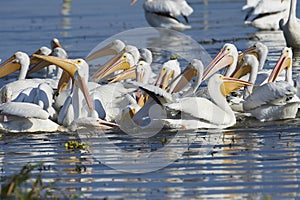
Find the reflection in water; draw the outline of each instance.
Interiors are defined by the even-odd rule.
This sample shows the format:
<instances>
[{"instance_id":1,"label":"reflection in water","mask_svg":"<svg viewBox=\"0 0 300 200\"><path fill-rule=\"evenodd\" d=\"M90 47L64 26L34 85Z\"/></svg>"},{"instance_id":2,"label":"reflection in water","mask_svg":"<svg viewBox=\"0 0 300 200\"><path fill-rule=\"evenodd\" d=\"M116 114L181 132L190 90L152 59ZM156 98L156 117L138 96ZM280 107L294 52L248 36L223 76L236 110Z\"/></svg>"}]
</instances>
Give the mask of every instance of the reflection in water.
<instances>
[{"instance_id":1,"label":"reflection in water","mask_svg":"<svg viewBox=\"0 0 300 200\"><path fill-rule=\"evenodd\" d=\"M61 12L62 17L61 18L60 24L62 29L65 30L62 34L63 37L68 37L69 35L69 31L72 27L71 26L71 18L69 17L71 9L71 4L72 0L64 0L62 5Z\"/></svg>"}]
</instances>

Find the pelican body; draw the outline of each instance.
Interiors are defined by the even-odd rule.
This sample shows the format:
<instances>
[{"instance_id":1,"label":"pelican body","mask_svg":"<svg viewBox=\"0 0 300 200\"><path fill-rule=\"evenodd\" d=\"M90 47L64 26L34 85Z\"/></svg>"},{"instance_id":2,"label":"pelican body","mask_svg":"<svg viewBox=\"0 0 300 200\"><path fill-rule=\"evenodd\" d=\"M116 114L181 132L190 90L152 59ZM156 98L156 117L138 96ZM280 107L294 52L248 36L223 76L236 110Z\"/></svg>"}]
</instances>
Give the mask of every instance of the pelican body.
<instances>
[{"instance_id":1,"label":"pelican body","mask_svg":"<svg viewBox=\"0 0 300 200\"><path fill-rule=\"evenodd\" d=\"M191 27L191 26L183 23L179 21L178 16L182 16L185 20L187 24L188 22L188 16L193 13L193 8L189 6L187 2L184 0L146 0L143 5L143 8L145 12L145 17L147 21L151 26L156 27L166 28L181 31L192 28ZM132 5L138 0L132 0L130 5Z\"/></svg>"}]
</instances>

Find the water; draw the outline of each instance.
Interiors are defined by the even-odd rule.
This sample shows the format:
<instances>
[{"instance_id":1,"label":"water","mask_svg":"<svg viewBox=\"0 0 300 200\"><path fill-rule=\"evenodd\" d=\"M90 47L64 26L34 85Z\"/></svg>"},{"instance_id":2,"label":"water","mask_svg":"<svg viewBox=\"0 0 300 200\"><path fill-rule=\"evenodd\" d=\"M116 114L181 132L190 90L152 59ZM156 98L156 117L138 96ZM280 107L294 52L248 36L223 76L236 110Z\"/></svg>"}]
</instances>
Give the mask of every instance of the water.
<instances>
[{"instance_id":1,"label":"water","mask_svg":"<svg viewBox=\"0 0 300 200\"><path fill-rule=\"evenodd\" d=\"M95 132L89 130L72 133L5 134L0 138L0 173L2 178L16 173L28 162L32 163L45 162L40 170L45 183L50 182L56 196L65 197L71 194L78 194L80 198L134 198L145 199L172 198L235 199L289 199L300 198L300 170L300 142L299 119L262 123L253 120L238 124L234 127L219 133L206 133L182 132L177 139L181 140L187 137L191 140L187 149L184 143L174 144L174 150L184 147L185 151L170 164L154 172L137 174L118 171L113 168L117 166L108 164L124 164L125 168L141 170L141 166L120 162L114 148L105 146L108 151L98 160L96 155L102 153L99 144L109 144L103 143L101 134L90 134ZM31 54L43 45L48 46L52 38L57 37L68 52L71 58L84 57L100 42L113 35L129 29L147 26L142 8L142 0L132 7L129 6L129 1L99 1L95 0L83 1L63 1L30 0L26 1L10 0L3 0L0 9L1 17L0 44L0 58L5 59L12 55L15 51L21 50ZM235 0L213 0L209 1L201 0L189 0L195 11L189 19L193 29L183 32L200 43L212 57L216 54L225 42L233 42L241 51L257 40L264 42L270 48L266 68L272 68L277 60L284 45L283 34L279 31L260 31L243 24L244 13L240 10L245 1ZM134 152L154 153L162 148L164 139L169 143L175 134L171 132L164 132L153 138L146 140L129 138L126 134L118 133L105 134L107 138L121 148ZM66 150L65 143L71 140L77 140L91 136L88 141L93 143L88 150ZM204 150L203 143L212 137L209 151ZM158 163L165 155L154 154L153 163ZM297 74L299 64L296 58L294 76Z\"/></svg>"}]
</instances>

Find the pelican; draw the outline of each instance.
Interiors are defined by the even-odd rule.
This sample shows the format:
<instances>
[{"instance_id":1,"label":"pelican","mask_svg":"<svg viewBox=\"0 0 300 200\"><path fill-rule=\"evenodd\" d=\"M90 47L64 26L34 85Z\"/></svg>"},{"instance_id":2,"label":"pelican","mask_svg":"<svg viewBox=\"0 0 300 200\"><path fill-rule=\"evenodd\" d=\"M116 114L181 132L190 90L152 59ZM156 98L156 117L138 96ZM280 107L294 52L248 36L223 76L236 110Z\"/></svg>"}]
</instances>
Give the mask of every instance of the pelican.
<instances>
[{"instance_id":1,"label":"pelican","mask_svg":"<svg viewBox=\"0 0 300 200\"><path fill-rule=\"evenodd\" d=\"M203 73L202 81L206 80L208 78L216 72L221 69L225 67L227 68L225 75L226 76L228 77L229 76L234 72L237 64L238 58L238 52L236 47L235 46L235 45L228 43L226 43L215 57L209 64L205 69Z\"/></svg>"},{"instance_id":2,"label":"pelican","mask_svg":"<svg viewBox=\"0 0 300 200\"><path fill-rule=\"evenodd\" d=\"M155 27L159 27L171 29L179 31L181 31L192 28L191 27L191 26L183 23L179 21L177 17L179 16L183 16L183 17L188 24L188 16L193 13L193 8L189 6L187 2L184 0L163 0L165 1L157 0L146 0L143 5L143 6L145 13L145 17L147 21L151 26ZM132 0L130 6L134 5L137 0Z\"/></svg>"},{"instance_id":3,"label":"pelican","mask_svg":"<svg viewBox=\"0 0 300 200\"><path fill-rule=\"evenodd\" d=\"M25 79L29 65L30 60L28 55L26 53L22 52L16 52L15 54L1 64L0 73L0 78L4 77L18 70L20 71L19 73L18 80L12 82L10 79L10 83L5 84L10 87L12 91L12 99L14 99L18 96L20 92L29 87L36 87L41 83L45 83L49 84L52 88L56 88L58 83L54 80L50 79ZM1 90L3 89L2 87Z\"/></svg>"},{"instance_id":4,"label":"pelican","mask_svg":"<svg viewBox=\"0 0 300 200\"><path fill-rule=\"evenodd\" d=\"M229 77L225 77L219 74L215 74L208 80L208 90L213 102L205 98L197 97L186 97L182 98L177 102L164 105L169 109L181 112L181 117L173 119L162 119L163 123L169 128L190 129L223 129L235 125L236 121L235 115L226 100L226 96L232 91L246 85L251 85L251 83L237 79Z\"/></svg>"},{"instance_id":5,"label":"pelican","mask_svg":"<svg viewBox=\"0 0 300 200\"><path fill-rule=\"evenodd\" d=\"M282 4L281 0L260 0L253 9L250 9L247 14L245 18L245 24L248 24L256 28L264 30L278 30L279 28L279 23L280 19L284 18L284 19L288 17L288 14L289 6L288 2L283 2Z\"/></svg>"},{"instance_id":6,"label":"pelican","mask_svg":"<svg viewBox=\"0 0 300 200\"><path fill-rule=\"evenodd\" d=\"M294 49L300 49L300 22L298 18L296 16L297 0L290 0L290 6L288 18L286 22L285 21L284 23L285 19L281 19L280 22L281 30L282 28L283 32L287 47L291 47ZM286 0L282 0L285 2L286 2Z\"/></svg>"},{"instance_id":7,"label":"pelican","mask_svg":"<svg viewBox=\"0 0 300 200\"><path fill-rule=\"evenodd\" d=\"M261 86L254 90L252 94L247 97L243 103L243 107L244 111L249 113L256 118L261 121L268 121L295 118L297 113L300 101L296 94L297 90L293 87L292 72L292 49L285 47L282 51L281 56L274 68L269 78L268 83ZM274 82L282 70L286 70L286 80Z\"/></svg>"},{"instance_id":8,"label":"pelican","mask_svg":"<svg viewBox=\"0 0 300 200\"><path fill-rule=\"evenodd\" d=\"M72 130L76 129L78 125L83 125L87 123L94 126L96 125L102 128L107 128L112 126L116 126L116 124L107 122L99 118L99 116L103 115L103 108L101 104L100 108L95 102L93 102L88 90L87 86L89 73L89 67L85 60L81 59L64 59L52 56L48 56L34 55L35 57L39 58L56 65L62 68L69 73L69 74L74 81L74 85L72 91L70 95L66 100L58 115L58 122L63 125L70 128Z\"/></svg>"},{"instance_id":9,"label":"pelican","mask_svg":"<svg viewBox=\"0 0 300 200\"><path fill-rule=\"evenodd\" d=\"M243 62L242 64L232 75L233 78L236 78L250 82L253 85L248 85L244 87L240 95L228 95L227 99L229 102L230 107L235 111L242 112L243 110L243 103L244 99L250 95L252 93L254 84L256 80L259 66L259 63L257 59L254 55L250 54L245 54L243 58ZM247 76L247 80L243 79Z\"/></svg>"},{"instance_id":10,"label":"pelican","mask_svg":"<svg viewBox=\"0 0 300 200\"><path fill-rule=\"evenodd\" d=\"M66 126L70 125L73 120L83 117L91 116L98 117L94 111L94 106L91 99L87 89L88 66L84 60L82 59L70 60L72 59L63 59L56 57L52 56L48 56L34 55L36 57L61 67L62 68L67 71L74 80L74 84L72 93L70 97L66 102L69 102L64 104L64 107L59 114L59 122L61 123L60 119L66 120L70 123L63 124ZM82 102L84 98L87 102L88 108L83 107ZM72 114L65 116L64 111Z\"/></svg>"}]
</instances>

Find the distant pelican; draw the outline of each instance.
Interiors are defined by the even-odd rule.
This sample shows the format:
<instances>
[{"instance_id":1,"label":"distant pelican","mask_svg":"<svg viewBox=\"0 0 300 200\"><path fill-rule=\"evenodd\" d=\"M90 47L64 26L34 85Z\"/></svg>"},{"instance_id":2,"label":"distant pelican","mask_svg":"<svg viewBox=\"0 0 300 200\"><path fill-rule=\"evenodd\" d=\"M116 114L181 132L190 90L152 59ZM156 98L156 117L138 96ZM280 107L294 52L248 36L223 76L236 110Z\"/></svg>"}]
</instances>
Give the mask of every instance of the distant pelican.
<instances>
[{"instance_id":1,"label":"distant pelican","mask_svg":"<svg viewBox=\"0 0 300 200\"><path fill-rule=\"evenodd\" d=\"M283 31L287 47L291 47L294 49L300 49L300 20L296 17L297 1L298 0L290 0L290 6L289 15L287 21L285 19L281 19L280 22L281 28ZM287 0L283 0L284 2Z\"/></svg>"},{"instance_id":2,"label":"distant pelican","mask_svg":"<svg viewBox=\"0 0 300 200\"><path fill-rule=\"evenodd\" d=\"M181 31L192 28L191 27L191 26L183 23L178 20L177 17L179 16L183 16L183 17L188 24L188 16L193 13L193 8L189 6L187 2L184 0L146 0L143 5L143 6L145 13L145 17L147 21L151 26L155 27L159 27L177 30L177 31ZM132 0L130 5L132 6L137 0Z\"/></svg>"},{"instance_id":3,"label":"distant pelican","mask_svg":"<svg viewBox=\"0 0 300 200\"><path fill-rule=\"evenodd\" d=\"M253 91L253 93L246 98L243 104L243 108L245 112L249 112L254 117L261 121L268 121L284 119L295 118L297 113L300 101L296 94L297 92L292 79L292 49L285 47L282 52L281 56L273 70L269 78L268 83L264 84ZM286 80L274 82L282 70L286 70Z\"/></svg>"},{"instance_id":4,"label":"distant pelican","mask_svg":"<svg viewBox=\"0 0 300 200\"><path fill-rule=\"evenodd\" d=\"M245 18L245 23L250 25L256 28L264 30L278 30L279 28L279 20L282 18L288 18L289 3L285 1L279 0L260 0L255 6L253 9L249 9L249 10Z\"/></svg>"}]
</instances>

